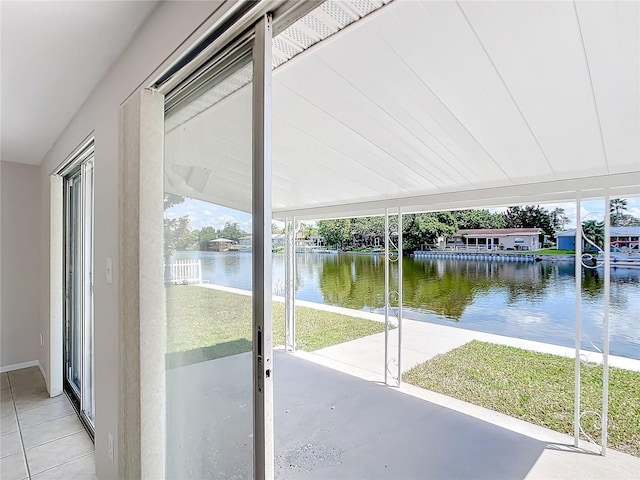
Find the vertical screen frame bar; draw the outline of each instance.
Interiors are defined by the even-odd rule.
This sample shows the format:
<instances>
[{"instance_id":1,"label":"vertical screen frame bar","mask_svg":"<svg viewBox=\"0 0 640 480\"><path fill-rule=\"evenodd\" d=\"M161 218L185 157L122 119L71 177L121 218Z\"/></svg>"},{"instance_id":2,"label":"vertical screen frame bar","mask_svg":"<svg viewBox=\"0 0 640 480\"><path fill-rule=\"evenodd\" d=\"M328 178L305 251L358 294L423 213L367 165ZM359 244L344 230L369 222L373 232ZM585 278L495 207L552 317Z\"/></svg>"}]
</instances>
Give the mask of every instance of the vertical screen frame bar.
<instances>
[{"instance_id":1,"label":"vertical screen frame bar","mask_svg":"<svg viewBox=\"0 0 640 480\"><path fill-rule=\"evenodd\" d=\"M398 277L398 338L397 353L398 357L397 374L397 387L400 388L402 381L402 342L403 304L403 218L402 207L398 207Z\"/></svg>"},{"instance_id":2,"label":"vertical screen frame bar","mask_svg":"<svg viewBox=\"0 0 640 480\"><path fill-rule=\"evenodd\" d=\"M296 350L295 331L296 322L295 315L296 267L297 258L296 257L296 236L297 230L295 217L286 217L285 220L285 313L285 350L292 353Z\"/></svg>"},{"instance_id":3,"label":"vertical screen frame bar","mask_svg":"<svg viewBox=\"0 0 640 480\"><path fill-rule=\"evenodd\" d=\"M581 314L582 278L582 238L581 197L581 192L577 192L576 199L576 222L575 245L575 289L576 293L575 310L575 348L574 371L574 446L579 448L580 433L581 384Z\"/></svg>"},{"instance_id":4,"label":"vertical screen frame bar","mask_svg":"<svg viewBox=\"0 0 640 480\"><path fill-rule=\"evenodd\" d=\"M388 346L389 340L389 269L390 271L389 262L389 242L390 238L389 231L389 209L385 207L385 248L384 279L384 296L385 306L384 310L385 324L385 332L384 367L384 381L385 385L388 385L388 372L389 350Z\"/></svg>"},{"instance_id":5,"label":"vertical screen frame bar","mask_svg":"<svg viewBox=\"0 0 640 480\"><path fill-rule=\"evenodd\" d=\"M272 190L272 160L271 156L272 126L272 38L273 28L271 15L266 13L256 25L253 51L254 65L253 90L253 179L252 218L253 241L253 337L254 459L253 471L255 480L272 479L274 475L273 379L272 348L272 251L271 232L272 210L271 206Z\"/></svg>"},{"instance_id":6,"label":"vertical screen frame bar","mask_svg":"<svg viewBox=\"0 0 640 480\"><path fill-rule=\"evenodd\" d=\"M607 453L608 435L608 419L609 369L610 331L609 327L610 319L611 272L611 232L610 195L607 191L604 200L604 287L604 304L603 343L603 374L602 381L603 385L602 396L601 448L601 455L605 457Z\"/></svg>"}]
</instances>

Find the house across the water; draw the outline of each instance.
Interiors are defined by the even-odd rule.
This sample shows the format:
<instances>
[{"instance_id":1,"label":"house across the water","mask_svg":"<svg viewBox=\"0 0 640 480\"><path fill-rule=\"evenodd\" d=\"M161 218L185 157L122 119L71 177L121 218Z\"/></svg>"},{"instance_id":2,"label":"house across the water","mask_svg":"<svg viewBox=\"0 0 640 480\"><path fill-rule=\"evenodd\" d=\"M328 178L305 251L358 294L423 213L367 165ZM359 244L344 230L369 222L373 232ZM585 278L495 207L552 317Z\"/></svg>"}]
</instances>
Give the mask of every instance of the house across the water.
<instances>
[{"instance_id":1,"label":"house across the water","mask_svg":"<svg viewBox=\"0 0 640 480\"><path fill-rule=\"evenodd\" d=\"M611 227L610 231L611 249L617 248L621 250L638 250L638 244L640 237L640 227ZM556 234L557 242L557 248L560 250L575 250L575 240L576 230L574 229L560 232ZM587 250L592 249L583 238L582 249Z\"/></svg>"},{"instance_id":2,"label":"house across the water","mask_svg":"<svg viewBox=\"0 0 640 480\"><path fill-rule=\"evenodd\" d=\"M240 238L239 237L238 243L240 246L245 247L251 247L252 245L252 235L247 235Z\"/></svg>"},{"instance_id":3,"label":"house across the water","mask_svg":"<svg viewBox=\"0 0 640 480\"><path fill-rule=\"evenodd\" d=\"M231 246L235 243L233 240L222 238L217 238L209 242L209 250L222 252L229 251Z\"/></svg>"},{"instance_id":4,"label":"house across the water","mask_svg":"<svg viewBox=\"0 0 640 480\"><path fill-rule=\"evenodd\" d=\"M458 230L451 238L447 240L447 247L455 249L486 251L487 250L513 250L524 251L537 250L541 248L540 242L542 231L540 228L509 228L507 229L466 229Z\"/></svg>"}]
</instances>

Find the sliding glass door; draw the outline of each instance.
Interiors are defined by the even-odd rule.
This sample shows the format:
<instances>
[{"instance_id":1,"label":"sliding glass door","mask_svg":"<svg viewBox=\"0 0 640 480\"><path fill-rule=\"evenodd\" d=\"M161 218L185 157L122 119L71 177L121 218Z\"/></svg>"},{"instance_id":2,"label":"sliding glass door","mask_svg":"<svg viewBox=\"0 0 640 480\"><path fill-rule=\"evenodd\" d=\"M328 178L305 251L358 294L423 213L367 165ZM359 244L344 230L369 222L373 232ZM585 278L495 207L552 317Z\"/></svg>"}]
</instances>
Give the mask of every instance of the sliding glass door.
<instances>
[{"instance_id":1,"label":"sliding glass door","mask_svg":"<svg viewBox=\"0 0 640 480\"><path fill-rule=\"evenodd\" d=\"M76 163L64 177L65 213L65 305L64 340L64 387L89 430L93 431L94 427L93 349L94 345L93 324L93 154Z\"/></svg>"},{"instance_id":2,"label":"sliding glass door","mask_svg":"<svg viewBox=\"0 0 640 480\"><path fill-rule=\"evenodd\" d=\"M166 360L167 440L167 478L270 478L273 465L272 454L265 454L265 445L272 450L270 411L271 401L271 235L270 196L265 194L265 185L270 186L270 166L265 161L265 97L269 93L265 75L271 75L270 55L265 63L265 18L255 30L232 41L203 67L168 94L165 102L164 241L167 345ZM232 288L214 271L234 270L239 283Z\"/></svg>"}]
</instances>

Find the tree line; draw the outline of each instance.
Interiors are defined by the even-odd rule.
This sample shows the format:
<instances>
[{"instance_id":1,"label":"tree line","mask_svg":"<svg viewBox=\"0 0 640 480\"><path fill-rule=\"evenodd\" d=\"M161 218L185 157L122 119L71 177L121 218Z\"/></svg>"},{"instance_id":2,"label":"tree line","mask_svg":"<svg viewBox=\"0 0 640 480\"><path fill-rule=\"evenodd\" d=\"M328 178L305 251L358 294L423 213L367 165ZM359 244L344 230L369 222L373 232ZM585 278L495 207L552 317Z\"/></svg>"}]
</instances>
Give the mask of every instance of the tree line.
<instances>
[{"instance_id":1,"label":"tree line","mask_svg":"<svg viewBox=\"0 0 640 480\"><path fill-rule=\"evenodd\" d=\"M501 213L493 213L486 209L410 214L403 215L402 227L403 235L403 247L407 252L421 249L426 245L435 245L439 238L450 238L458 230L471 229L526 228L538 228L542 230L541 241L546 237L553 241L557 232L562 231L570 221L563 208L546 209L541 206L513 206ZM341 249L384 246L384 216L326 220L319 220L316 226L309 224L300 224L299 231L307 238L318 235L327 247ZM217 229L212 226L206 226L200 229L191 229L188 215L176 218L164 218L165 255L171 255L174 251L195 249L208 250L210 240L225 238L235 242L250 234L242 230L237 222L226 222L223 228ZM640 226L640 219L626 213L627 199L612 199L610 203L611 226ZM604 237L604 226L602 222L588 220L583 223L583 229L600 244ZM184 197L168 193L164 195L164 210L184 202ZM276 224L272 224L272 233L283 233ZM391 216L391 222L397 223L397 216Z\"/></svg>"},{"instance_id":2,"label":"tree line","mask_svg":"<svg viewBox=\"0 0 640 480\"><path fill-rule=\"evenodd\" d=\"M554 242L557 233L563 230L570 222L565 210L557 207L551 210L538 206L513 206L501 213L493 213L486 209L412 214L403 214L403 247L407 252L421 249L428 245L435 245L439 238L451 238L456 231L468 229L541 228L541 242L546 238ZM317 221L318 234L329 248L347 249L362 246L384 246L384 216L326 220ZM613 199L610 203L611 226L640 226L640 219L626 213L627 199ZM587 220L582 226L600 241L604 238L604 227L602 222ZM397 223L397 216L392 216L393 222Z\"/></svg>"},{"instance_id":3,"label":"tree line","mask_svg":"<svg viewBox=\"0 0 640 480\"><path fill-rule=\"evenodd\" d=\"M410 214L403 215L402 223L403 239L403 248L408 251L418 250L427 245L435 245L439 238L451 238L456 231L464 229L536 228L541 228L544 235L553 236L555 232L564 228L569 222L564 209L559 208L549 211L538 206L512 206L502 213L493 213L486 209ZM318 233L326 245L336 248L345 248L356 245L372 246L377 244L384 245L384 217L361 217L357 218L318 221ZM389 223L397 223L397 216L393 216Z\"/></svg>"},{"instance_id":4,"label":"tree line","mask_svg":"<svg viewBox=\"0 0 640 480\"><path fill-rule=\"evenodd\" d=\"M207 250L209 246L209 242L218 238L224 238L236 242L241 238L250 234L242 230L237 222L226 222L223 228L217 229L212 226L206 226L200 229L191 229L189 216L185 215L177 218L164 218L164 244L165 256L169 256L176 251L195 249L202 250ZM164 193L164 210L184 202L185 198L179 195L168 193Z\"/></svg>"}]
</instances>

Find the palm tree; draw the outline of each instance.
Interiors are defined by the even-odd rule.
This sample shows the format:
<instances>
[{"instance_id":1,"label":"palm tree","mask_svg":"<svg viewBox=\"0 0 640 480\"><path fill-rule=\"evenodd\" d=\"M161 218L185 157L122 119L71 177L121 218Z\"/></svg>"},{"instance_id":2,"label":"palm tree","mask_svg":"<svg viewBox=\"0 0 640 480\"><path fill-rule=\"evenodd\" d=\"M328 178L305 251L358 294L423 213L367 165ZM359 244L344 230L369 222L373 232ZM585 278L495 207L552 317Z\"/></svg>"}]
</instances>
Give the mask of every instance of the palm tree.
<instances>
[{"instance_id":1,"label":"palm tree","mask_svg":"<svg viewBox=\"0 0 640 480\"><path fill-rule=\"evenodd\" d=\"M303 235L306 240L307 238L307 240L316 233L317 233L317 228L313 225L304 223L300 223L299 230Z\"/></svg>"},{"instance_id":2,"label":"palm tree","mask_svg":"<svg viewBox=\"0 0 640 480\"><path fill-rule=\"evenodd\" d=\"M280 227L277 223L273 222L272 223L272 228L271 226L272 234L280 234L284 233L284 229Z\"/></svg>"},{"instance_id":3,"label":"palm tree","mask_svg":"<svg viewBox=\"0 0 640 480\"><path fill-rule=\"evenodd\" d=\"M604 223L593 220L588 220L582 223L582 229L583 237L587 243L593 246L602 249L604 248ZM594 249L592 248L586 247L585 250Z\"/></svg>"},{"instance_id":4,"label":"palm tree","mask_svg":"<svg viewBox=\"0 0 640 480\"><path fill-rule=\"evenodd\" d=\"M610 199L610 214L612 214L611 223L615 226L617 222L620 217L621 213L627 209L627 200L618 198L616 199Z\"/></svg>"}]
</instances>

